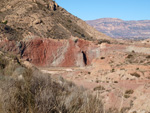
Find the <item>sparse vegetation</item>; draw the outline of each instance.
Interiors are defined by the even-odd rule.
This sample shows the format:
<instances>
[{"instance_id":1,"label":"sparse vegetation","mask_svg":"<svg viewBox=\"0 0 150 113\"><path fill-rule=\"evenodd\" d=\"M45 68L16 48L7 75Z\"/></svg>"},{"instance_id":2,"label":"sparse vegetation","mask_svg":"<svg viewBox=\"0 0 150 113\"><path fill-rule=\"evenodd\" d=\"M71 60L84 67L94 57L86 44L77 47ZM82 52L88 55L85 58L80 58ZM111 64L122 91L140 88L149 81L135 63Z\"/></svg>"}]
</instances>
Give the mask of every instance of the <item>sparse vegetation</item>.
<instances>
[{"instance_id":1,"label":"sparse vegetation","mask_svg":"<svg viewBox=\"0 0 150 113\"><path fill-rule=\"evenodd\" d=\"M6 25L8 22L7 20L3 21L1 23Z\"/></svg>"},{"instance_id":2,"label":"sparse vegetation","mask_svg":"<svg viewBox=\"0 0 150 113\"><path fill-rule=\"evenodd\" d=\"M130 54L125 58L130 58L128 59L133 58L133 56L134 55Z\"/></svg>"},{"instance_id":3,"label":"sparse vegetation","mask_svg":"<svg viewBox=\"0 0 150 113\"><path fill-rule=\"evenodd\" d=\"M72 23L71 19L70 21L69 19L68 22Z\"/></svg>"},{"instance_id":4,"label":"sparse vegetation","mask_svg":"<svg viewBox=\"0 0 150 113\"><path fill-rule=\"evenodd\" d=\"M105 57L101 57L101 59L105 59Z\"/></svg>"},{"instance_id":5,"label":"sparse vegetation","mask_svg":"<svg viewBox=\"0 0 150 113\"><path fill-rule=\"evenodd\" d=\"M131 73L131 75L136 77L139 78L140 76L141 75L135 72L133 73Z\"/></svg>"},{"instance_id":6,"label":"sparse vegetation","mask_svg":"<svg viewBox=\"0 0 150 113\"><path fill-rule=\"evenodd\" d=\"M126 90L125 93L126 94L133 94L134 92L131 88L130 90Z\"/></svg>"},{"instance_id":7,"label":"sparse vegetation","mask_svg":"<svg viewBox=\"0 0 150 113\"><path fill-rule=\"evenodd\" d=\"M0 67L3 72L3 75L0 75L0 91L2 90L2 93L0 92L0 109L2 109L3 113L82 113L103 113L103 105L101 101L97 98L93 96L84 89L76 86L71 82L66 81L62 78L57 80L50 77L50 75L44 74L38 70L36 69L32 69L32 70L25 67L21 67L15 60L11 65L15 67L13 68L12 69L10 74L9 72L9 76L6 76L5 69L7 69L7 73L9 71L8 67L12 60L9 56L5 54L1 54L0 61ZM20 75L18 71L18 70L22 72L24 72ZM12 72L13 74L15 73L17 75L13 76L12 77ZM14 72L17 71L18 75ZM24 68L24 71L22 71L22 68ZM14 65L18 64L18 66Z\"/></svg>"},{"instance_id":8,"label":"sparse vegetation","mask_svg":"<svg viewBox=\"0 0 150 113\"><path fill-rule=\"evenodd\" d=\"M114 67L111 71L111 72L115 72L115 71Z\"/></svg>"},{"instance_id":9,"label":"sparse vegetation","mask_svg":"<svg viewBox=\"0 0 150 113\"><path fill-rule=\"evenodd\" d=\"M105 90L105 88L104 87L100 85L101 86L98 86L93 89L94 91L101 90Z\"/></svg>"},{"instance_id":10,"label":"sparse vegetation","mask_svg":"<svg viewBox=\"0 0 150 113\"><path fill-rule=\"evenodd\" d=\"M13 1L9 0L3 0L0 5L1 9L0 16L0 51L2 50L6 52L13 52L19 56L19 57L9 53L0 52L0 113L124 113L138 111L141 109L143 113L149 111L150 106L149 101L149 93L150 88L148 79L150 79L149 72L150 57L149 52L149 41L140 41L138 42L119 39L112 39L96 31L81 20L67 12L66 10L54 4L48 0L17 0ZM141 106L141 100L145 100L143 106ZM39 70L32 65L40 66ZM71 82L66 80L74 81L78 86ZM43 73L50 73L53 75L47 74ZM45 39L47 38L54 38L52 39ZM83 41L85 40L92 40L90 41ZM54 67L56 66L63 66L61 67ZM68 80L63 79L62 76ZM77 87L81 85L83 87Z\"/></svg>"},{"instance_id":11,"label":"sparse vegetation","mask_svg":"<svg viewBox=\"0 0 150 113\"><path fill-rule=\"evenodd\" d=\"M2 23L1 21L0 23L0 34L2 34L7 37L8 40L12 40L17 41L21 39L22 37L21 33L17 31L17 30L10 27L11 26L6 25L6 22Z\"/></svg>"},{"instance_id":12,"label":"sparse vegetation","mask_svg":"<svg viewBox=\"0 0 150 113\"><path fill-rule=\"evenodd\" d=\"M118 81L114 81L114 83L118 83Z\"/></svg>"},{"instance_id":13,"label":"sparse vegetation","mask_svg":"<svg viewBox=\"0 0 150 113\"><path fill-rule=\"evenodd\" d=\"M129 98L130 96L131 95L126 95L128 94L124 95L124 98Z\"/></svg>"},{"instance_id":14,"label":"sparse vegetation","mask_svg":"<svg viewBox=\"0 0 150 113\"><path fill-rule=\"evenodd\" d=\"M10 54L6 53L2 53L0 56L0 73L3 75L12 75L12 74L16 68L20 66L18 59L15 55L8 53Z\"/></svg>"},{"instance_id":15,"label":"sparse vegetation","mask_svg":"<svg viewBox=\"0 0 150 113\"><path fill-rule=\"evenodd\" d=\"M105 39L99 39L98 42L98 44L106 43L110 44L111 42L109 40Z\"/></svg>"},{"instance_id":16,"label":"sparse vegetation","mask_svg":"<svg viewBox=\"0 0 150 113\"><path fill-rule=\"evenodd\" d=\"M5 80L5 82L3 82L3 92L1 98L2 103L3 107L3 111L6 113L56 113L102 113L103 111L103 106L101 101L95 97L92 96L85 91L77 87L72 83L68 82L64 80L55 81L48 75L44 75L41 73L37 71L33 73L32 72L31 70L27 70L25 74L23 75L24 79L22 80L13 80L15 79L9 80Z\"/></svg>"},{"instance_id":17,"label":"sparse vegetation","mask_svg":"<svg viewBox=\"0 0 150 113\"><path fill-rule=\"evenodd\" d=\"M146 56L147 60L148 59L150 58L150 55Z\"/></svg>"},{"instance_id":18,"label":"sparse vegetation","mask_svg":"<svg viewBox=\"0 0 150 113\"><path fill-rule=\"evenodd\" d=\"M89 76L91 73L92 72L88 72Z\"/></svg>"},{"instance_id":19,"label":"sparse vegetation","mask_svg":"<svg viewBox=\"0 0 150 113\"><path fill-rule=\"evenodd\" d=\"M126 90L124 96L124 98L130 98L130 95L134 93L134 92L131 88L130 90Z\"/></svg>"}]
</instances>

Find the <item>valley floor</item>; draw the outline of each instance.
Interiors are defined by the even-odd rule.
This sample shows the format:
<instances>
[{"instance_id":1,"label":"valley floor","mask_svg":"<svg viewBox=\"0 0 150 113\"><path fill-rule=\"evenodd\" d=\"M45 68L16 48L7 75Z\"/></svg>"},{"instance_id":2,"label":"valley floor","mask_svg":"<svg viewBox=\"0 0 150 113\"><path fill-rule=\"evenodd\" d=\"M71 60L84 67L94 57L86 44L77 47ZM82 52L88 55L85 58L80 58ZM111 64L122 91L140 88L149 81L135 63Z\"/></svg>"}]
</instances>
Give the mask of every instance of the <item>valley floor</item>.
<instances>
[{"instance_id":1,"label":"valley floor","mask_svg":"<svg viewBox=\"0 0 150 113\"><path fill-rule=\"evenodd\" d=\"M105 108L107 109L111 108L122 110L125 112L129 111L131 113L136 111L136 113L148 113L150 110L150 57L149 53L150 49L145 46L130 45L112 44L104 44L104 43L100 45L101 49L101 56L98 58L92 61L92 63L90 66L82 67L71 67L65 68L61 67L43 68L39 68L45 73L49 73L55 78L62 77L68 80L73 82L77 85L85 88L91 91L100 98L102 99L105 104Z\"/></svg>"}]
</instances>

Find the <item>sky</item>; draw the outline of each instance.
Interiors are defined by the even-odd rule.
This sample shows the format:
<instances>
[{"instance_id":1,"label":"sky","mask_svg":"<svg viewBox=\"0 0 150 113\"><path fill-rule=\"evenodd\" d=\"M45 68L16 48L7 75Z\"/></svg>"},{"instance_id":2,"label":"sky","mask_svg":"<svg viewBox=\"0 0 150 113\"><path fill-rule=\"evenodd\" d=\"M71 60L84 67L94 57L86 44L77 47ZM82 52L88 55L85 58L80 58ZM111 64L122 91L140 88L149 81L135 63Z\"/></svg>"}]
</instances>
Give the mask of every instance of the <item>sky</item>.
<instances>
[{"instance_id":1,"label":"sky","mask_svg":"<svg viewBox=\"0 0 150 113\"><path fill-rule=\"evenodd\" d=\"M59 5L64 8L69 12L74 15L84 20L92 20L102 18L119 18L125 20L150 20L150 0L55 0L58 4Z\"/></svg>"}]
</instances>

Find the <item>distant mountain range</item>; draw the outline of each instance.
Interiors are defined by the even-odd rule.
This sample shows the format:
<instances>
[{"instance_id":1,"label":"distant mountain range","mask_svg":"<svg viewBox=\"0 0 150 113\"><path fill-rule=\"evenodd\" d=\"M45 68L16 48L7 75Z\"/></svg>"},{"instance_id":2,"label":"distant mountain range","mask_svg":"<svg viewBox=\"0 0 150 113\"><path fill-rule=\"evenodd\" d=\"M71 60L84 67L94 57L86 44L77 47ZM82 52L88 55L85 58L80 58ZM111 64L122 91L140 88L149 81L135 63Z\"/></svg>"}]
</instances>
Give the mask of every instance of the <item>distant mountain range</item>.
<instances>
[{"instance_id":1,"label":"distant mountain range","mask_svg":"<svg viewBox=\"0 0 150 113\"><path fill-rule=\"evenodd\" d=\"M99 31L111 37L116 38L133 39L145 39L150 38L150 20L146 20L132 21L126 21L116 18L101 18L101 19L86 21L88 24L92 26Z\"/></svg>"}]
</instances>

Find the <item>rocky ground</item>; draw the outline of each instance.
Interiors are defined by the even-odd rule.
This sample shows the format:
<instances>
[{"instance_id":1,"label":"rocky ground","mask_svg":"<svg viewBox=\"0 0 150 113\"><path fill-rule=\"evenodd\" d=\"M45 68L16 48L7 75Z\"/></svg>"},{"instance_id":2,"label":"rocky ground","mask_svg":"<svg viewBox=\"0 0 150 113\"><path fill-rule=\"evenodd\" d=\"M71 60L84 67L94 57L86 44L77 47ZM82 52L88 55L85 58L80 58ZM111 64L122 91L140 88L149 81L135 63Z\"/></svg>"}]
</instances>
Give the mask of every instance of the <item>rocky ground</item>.
<instances>
[{"instance_id":1,"label":"rocky ground","mask_svg":"<svg viewBox=\"0 0 150 113\"><path fill-rule=\"evenodd\" d=\"M17 67L22 64L26 67L30 68L35 66L45 73L50 73L54 79L61 79L62 77L68 80L74 82L78 86L84 87L95 95L100 99L101 99L104 105L104 109L111 109L115 112L116 109L123 113L127 112L132 113L146 113L150 112L150 100L149 96L150 90L150 70L149 72L150 66L150 44L148 39L143 41L133 41L115 40L97 31L78 18L72 15L53 1L43 0L7 0L9 1L1 0L4 1L0 5L0 68L0 74L7 76L12 76L16 66ZM5 53L8 53L10 56L4 60L5 56L6 57ZM6 62L5 63L6 59L10 62ZM19 76L20 79L23 76ZM11 60L9 58L11 55ZM15 62L17 62L15 66Z\"/></svg>"},{"instance_id":2,"label":"rocky ground","mask_svg":"<svg viewBox=\"0 0 150 113\"><path fill-rule=\"evenodd\" d=\"M6 51L12 53L14 53L27 65L31 63L40 69L43 73L50 73L55 80L62 77L74 83L78 86L86 88L103 101L105 109L109 109L122 111L123 113L127 112L132 113L148 113L150 110L149 98L150 88L150 64L150 51L149 47L150 45L148 40L142 41L135 41L137 42L119 40L113 43L105 40L99 41L89 41L73 37L68 40L64 39L43 39L38 37L34 39L29 39L25 41L16 42L7 39L1 40L0 45L2 51Z\"/></svg>"},{"instance_id":3,"label":"rocky ground","mask_svg":"<svg viewBox=\"0 0 150 113\"><path fill-rule=\"evenodd\" d=\"M103 43L99 45L100 49L100 54L99 58L94 59L90 65L85 67L75 67L61 68L63 67L55 68L41 68L42 71L46 73L50 73L56 77L62 76L63 77L68 80L73 82L79 86L81 86L90 90L96 95L104 101L106 110L107 109L117 109L125 111L123 112L136 113L148 113L150 110L149 98L150 88L150 73L149 68L150 70L149 62L150 64L150 58L149 53L147 49L150 49L143 46L141 52L139 45L135 44L123 45L119 44L109 44Z\"/></svg>"}]
</instances>

